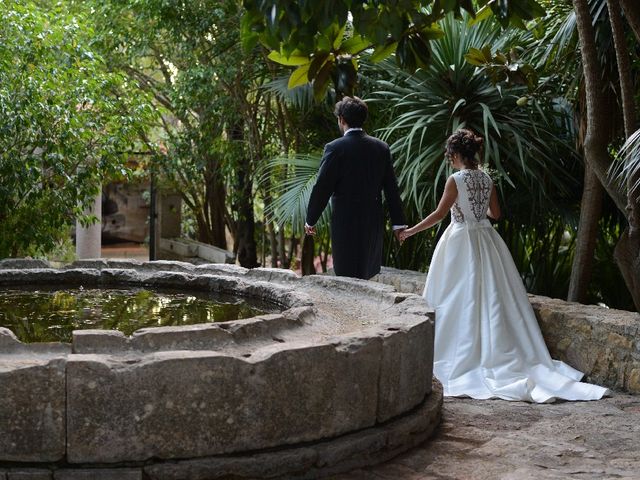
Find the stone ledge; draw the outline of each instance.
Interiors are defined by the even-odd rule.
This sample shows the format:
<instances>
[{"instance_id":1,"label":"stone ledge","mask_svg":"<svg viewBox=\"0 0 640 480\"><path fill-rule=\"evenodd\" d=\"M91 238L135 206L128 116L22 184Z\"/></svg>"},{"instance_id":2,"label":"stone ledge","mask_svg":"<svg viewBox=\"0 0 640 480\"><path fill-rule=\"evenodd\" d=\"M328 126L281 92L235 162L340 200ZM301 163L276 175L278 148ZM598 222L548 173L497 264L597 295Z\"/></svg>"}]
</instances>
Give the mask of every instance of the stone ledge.
<instances>
[{"instance_id":1,"label":"stone ledge","mask_svg":"<svg viewBox=\"0 0 640 480\"><path fill-rule=\"evenodd\" d=\"M48 261L39 259L17 258L7 258L0 260L0 269L20 269L43 268L51 268L51 265Z\"/></svg>"},{"instance_id":2,"label":"stone ledge","mask_svg":"<svg viewBox=\"0 0 640 480\"><path fill-rule=\"evenodd\" d=\"M62 358L26 358L20 355L2 356L0 363L0 461L9 462L54 462L62 460L65 454L66 397L65 392L65 369L66 361Z\"/></svg>"},{"instance_id":3,"label":"stone ledge","mask_svg":"<svg viewBox=\"0 0 640 480\"><path fill-rule=\"evenodd\" d=\"M197 459L161 462L143 466L81 468L73 469L63 467L39 468L20 468L0 469L0 480L143 480L227 480L231 478L238 480L307 480L345 472L362 467L382 463L422 443L431 437L440 423L443 398L441 384L434 378L430 393L417 407L400 417L381 424L342 436L318 442L292 446L269 451L254 451L232 456L205 457Z\"/></svg>"},{"instance_id":4,"label":"stone ledge","mask_svg":"<svg viewBox=\"0 0 640 480\"><path fill-rule=\"evenodd\" d=\"M587 381L603 385L618 390L640 393L640 314L590 305L586 305L540 296L529 296L552 357L565 361L585 374Z\"/></svg>"},{"instance_id":5,"label":"stone ledge","mask_svg":"<svg viewBox=\"0 0 640 480\"><path fill-rule=\"evenodd\" d=\"M224 322L188 325L144 328L137 330L129 337L116 330L100 330L90 329L73 331L73 354L113 354L123 352L153 352L175 350L219 350L234 345L238 346L248 342L271 339L280 332L298 328L311 321L315 315L312 307L298 307L287 310L281 314L266 314L250 318ZM0 328L0 342L9 337ZM13 335L9 330L5 329L9 334ZM13 342L20 343L15 338Z\"/></svg>"},{"instance_id":6,"label":"stone ledge","mask_svg":"<svg viewBox=\"0 0 640 480\"><path fill-rule=\"evenodd\" d=\"M143 480L142 470L139 468L98 468L94 469L87 468L83 469L62 469L54 472L53 480Z\"/></svg>"},{"instance_id":7,"label":"stone ledge","mask_svg":"<svg viewBox=\"0 0 640 480\"><path fill-rule=\"evenodd\" d=\"M53 476L52 471L43 469L29 468L23 469L12 469L7 472L7 480L52 480ZM4 480L2 476L0 474L0 479Z\"/></svg>"},{"instance_id":8,"label":"stone ledge","mask_svg":"<svg viewBox=\"0 0 640 480\"><path fill-rule=\"evenodd\" d=\"M160 463L144 467L144 472L150 480L221 480L231 478L237 479L306 480L344 472L365 466L384 462L420 444L430 437L440 422L443 397L441 384L434 378L431 392L418 407L401 417L379 425L333 439L303 446L295 446L270 452L208 458Z\"/></svg>"},{"instance_id":9,"label":"stone ledge","mask_svg":"<svg viewBox=\"0 0 640 480\"><path fill-rule=\"evenodd\" d=\"M121 357L73 354L67 361L67 460L73 464L110 463L205 456L260 449L333 437L374 425L378 406L378 373L380 369L382 342L380 336L359 339L346 339L337 345L278 343L256 351L246 359L210 352L160 352L152 355Z\"/></svg>"}]
</instances>

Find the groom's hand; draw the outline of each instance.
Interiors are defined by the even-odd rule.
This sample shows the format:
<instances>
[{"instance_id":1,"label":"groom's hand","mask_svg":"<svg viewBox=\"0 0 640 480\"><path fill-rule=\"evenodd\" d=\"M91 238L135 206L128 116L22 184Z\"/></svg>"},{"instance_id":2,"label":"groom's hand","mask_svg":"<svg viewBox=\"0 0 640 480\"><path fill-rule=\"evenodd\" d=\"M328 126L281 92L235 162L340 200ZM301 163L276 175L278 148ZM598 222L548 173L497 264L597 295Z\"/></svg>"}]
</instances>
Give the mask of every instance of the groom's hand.
<instances>
[{"instance_id":1,"label":"groom's hand","mask_svg":"<svg viewBox=\"0 0 640 480\"><path fill-rule=\"evenodd\" d=\"M407 228L402 228L394 230L394 235L397 241L401 244L403 243L404 239L403 240L401 233Z\"/></svg>"}]
</instances>

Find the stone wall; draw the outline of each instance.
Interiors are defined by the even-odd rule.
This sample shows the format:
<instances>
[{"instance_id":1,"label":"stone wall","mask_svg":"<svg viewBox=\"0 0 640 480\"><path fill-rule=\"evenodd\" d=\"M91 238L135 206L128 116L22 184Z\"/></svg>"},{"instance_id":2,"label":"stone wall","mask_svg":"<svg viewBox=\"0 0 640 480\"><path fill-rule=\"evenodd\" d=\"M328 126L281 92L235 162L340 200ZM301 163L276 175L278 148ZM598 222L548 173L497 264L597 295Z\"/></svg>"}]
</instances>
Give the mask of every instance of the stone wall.
<instances>
[{"instance_id":1,"label":"stone wall","mask_svg":"<svg viewBox=\"0 0 640 480\"><path fill-rule=\"evenodd\" d=\"M590 305L585 305L539 296L530 296L530 300L535 312L552 357L562 360L585 373L587 381L603 385L618 390L627 391L631 393L640 393L640 314Z\"/></svg>"},{"instance_id":2,"label":"stone wall","mask_svg":"<svg viewBox=\"0 0 640 480\"><path fill-rule=\"evenodd\" d=\"M640 314L592 305L584 305L541 296L529 295L530 300L552 357L563 361L585 373L585 380L619 390L640 394ZM383 268L381 273L373 280L394 286L398 291L422 294L426 275L418 272Z\"/></svg>"}]
</instances>

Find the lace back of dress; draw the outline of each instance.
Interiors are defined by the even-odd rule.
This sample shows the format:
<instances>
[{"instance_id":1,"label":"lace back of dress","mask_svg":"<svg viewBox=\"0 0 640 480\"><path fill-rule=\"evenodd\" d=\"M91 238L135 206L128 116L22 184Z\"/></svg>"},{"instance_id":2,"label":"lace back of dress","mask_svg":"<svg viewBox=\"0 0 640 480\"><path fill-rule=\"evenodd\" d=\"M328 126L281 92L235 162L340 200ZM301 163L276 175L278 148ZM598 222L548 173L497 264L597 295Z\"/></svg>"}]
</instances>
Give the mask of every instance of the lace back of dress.
<instances>
[{"instance_id":1,"label":"lace back of dress","mask_svg":"<svg viewBox=\"0 0 640 480\"><path fill-rule=\"evenodd\" d=\"M451 209L452 221L456 223L464 223L470 221L480 222L486 218L486 213L488 209L492 186L492 182L488 175L480 170L461 170L454 175L458 192L458 196Z\"/></svg>"}]
</instances>

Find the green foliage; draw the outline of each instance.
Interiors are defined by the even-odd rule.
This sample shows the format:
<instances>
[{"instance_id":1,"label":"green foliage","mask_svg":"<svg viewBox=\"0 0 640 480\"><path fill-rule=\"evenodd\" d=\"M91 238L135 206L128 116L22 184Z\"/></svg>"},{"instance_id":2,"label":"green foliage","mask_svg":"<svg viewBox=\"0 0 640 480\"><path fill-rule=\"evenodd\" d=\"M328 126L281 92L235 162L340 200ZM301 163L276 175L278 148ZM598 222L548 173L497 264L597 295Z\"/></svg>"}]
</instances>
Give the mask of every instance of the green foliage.
<instances>
[{"instance_id":1,"label":"green foliage","mask_svg":"<svg viewBox=\"0 0 640 480\"><path fill-rule=\"evenodd\" d=\"M0 257L22 255L35 251L45 253L53 248L68 232L67 228L77 216L87 223L92 219L82 213L100 191L102 182L109 178L126 174L126 153L133 144L142 127L141 121L150 116L150 110L143 99L131 93L131 85L123 76L108 72L101 58L91 49L88 38L91 34L84 19L70 13L63 3L47 9L32 2L0 0L3 17L0 30Z\"/></svg>"},{"instance_id":2,"label":"green foliage","mask_svg":"<svg viewBox=\"0 0 640 480\"><path fill-rule=\"evenodd\" d=\"M289 223L297 234L303 234L307 207L313 186L316 180L322 156L318 154L301 154L290 157L277 157L270 160L264 167L262 180L263 184L268 181L271 188L270 192L276 200L265 210L265 214L282 227ZM328 227L331 214L331 209L329 204L317 224L319 231ZM277 183L272 181L275 176L279 177Z\"/></svg>"},{"instance_id":3,"label":"green foliage","mask_svg":"<svg viewBox=\"0 0 640 480\"><path fill-rule=\"evenodd\" d=\"M532 65L520 61L517 52L513 49L505 53L499 52L492 53L491 45L485 45L480 49L471 47L465 57L468 63L481 67L482 71L489 77L494 85L502 82L506 82L510 84L517 84L526 85L530 91L534 91L538 85L538 74ZM517 106L525 106L528 102L527 97L521 97Z\"/></svg>"},{"instance_id":4,"label":"green foliage","mask_svg":"<svg viewBox=\"0 0 640 480\"><path fill-rule=\"evenodd\" d=\"M263 100L255 92L267 70L260 58L261 51L243 52L239 43L240 10L236 0L170 3L159 0L97 0L91 2L97 44L106 57L110 67L134 79L153 97L159 121L146 141L156 154L147 167L157 174L161 186L180 192L193 217L196 235L199 240L226 248L225 222L233 233L239 217L238 209L228 208L246 197L244 190L247 182L251 184L254 166L245 160L261 156L258 130L247 125L247 119L261 120L259 115L249 116L248 112ZM240 169L246 178L240 186L236 175Z\"/></svg>"},{"instance_id":5,"label":"green foliage","mask_svg":"<svg viewBox=\"0 0 640 480\"><path fill-rule=\"evenodd\" d=\"M564 217L555 212L541 216L537 220L525 226L517 219L499 222L498 230L505 241L518 268L528 292L550 296L556 298L566 298L568 290L575 243L575 219Z\"/></svg>"},{"instance_id":6,"label":"green foliage","mask_svg":"<svg viewBox=\"0 0 640 480\"><path fill-rule=\"evenodd\" d=\"M465 54L473 48L479 49L491 44L496 49L509 49L510 43L518 40L500 34L500 28L488 22L472 26L449 17L441 22L445 37L432 43L432 59L427 69L420 69L413 75L394 68L390 61L381 67L392 74L392 78L378 82L379 89L373 96L373 100L392 107L392 118L388 126L381 130L383 138L390 142L400 183L404 189L404 197L423 216L434 208L450 168L443 155L446 138L458 128L467 127L479 132L485 138L483 162L495 170L497 183L505 195L527 195L528 212L524 212L523 221L531 217L533 212L552 207L563 197L570 197L575 182L569 170L577 158L566 140L572 133L571 117L562 103L544 96L534 97L525 105L518 105L518 99L529 92L526 86L518 84L494 85L484 73L465 60Z\"/></svg>"},{"instance_id":7,"label":"green foliage","mask_svg":"<svg viewBox=\"0 0 640 480\"><path fill-rule=\"evenodd\" d=\"M595 252L595 258L593 275L594 281L591 282L588 292L588 303L601 303L611 308L635 311L635 306L629 290L621 287L625 284L614 256L614 250L624 228L621 216L617 211L615 215L604 215L599 224L598 235Z\"/></svg>"},{"instance_id":8,"label":"green foliage","mask_svg":"<svg viewBox=\"0 0 640 480\"><path fill-rule=\"evenodd\" d=\"M544 9L534 0L477 0L409 0L384 2L373 0L354 2L350 0L336 0L291 2L287 0L268 2L256 0L244 0L245 13L241 28L242 44L251 49L259 41L273 51L271 59L285 65L299 65L291 85L300 85L304 80L312 82L316 99L323 98L331 81L339 93L353 94L358 67L357 57L363 53L371 54L372 62L380 61L394 53L397 64L411 73L428 65L431 57L431 42L443 36L437 23L449 13L460 19L464 11L475 17L476 8L480 6L479 17L484 18L494 15L503 26L512 25L524 27L524 22L544 14Z\"/></svg>"},{"instance_id":9,"label":"green foliage","mask_svg":"<svg viewBox=\"0 0 640 480\"><path fill-rule=\"evenodd\" d=\"M640 130L636 130L625 142L611 167L610 172L611 177L617 182L622 185L622 190L626 190L625 182L627 182L631 194L638 195L640 191ZM627 179L631 179L630 183Z\"/></svg>"},{"instance_id":10,"label":"green foliage","mask_svg":"<svg viewBox=\"0 0 640 480\"><path fill-rule=\"evenodd\" d=\"M383 66L389 78L379 82L380 88L373 96L382 108L391 107L389 125L382 133L392 144L404 197L413 207L408 208L412 223L418 221L431 211L439 198L449 167L443 160L444 143L448 135L460 126L471 127L485 136L484 164L500 188L505 219L498 223L498 229L508 245L529 291L559 297L566 296L570 274L577 215L574 207L579 203L578 179L583 175L572 146L574 133L570 106L544 83L532 91L532 85L507 76L495 83L486 69L476 69L474 64L494 60L500 51L511 52L519 63L533 62L531 52L535 51L536 39L528 32L513 31L505 33L489 22L467 24L447 19L441 25L447 36L433 43L433 56L429 67L412 75L397 70L391 62ZM403 268L426 269L438 238L447 222L443 223L423 236L411 239L399 249L389 240L387 244L387 262ZM469 51L483 57L481 62L470 62Z\"/></svg>"}]
</instances>

